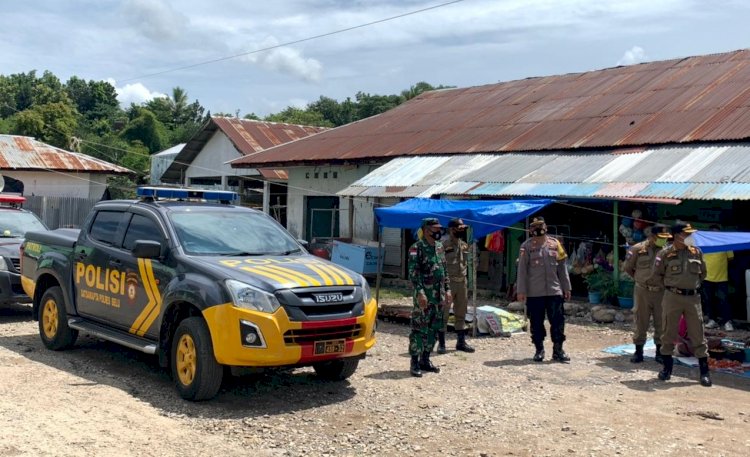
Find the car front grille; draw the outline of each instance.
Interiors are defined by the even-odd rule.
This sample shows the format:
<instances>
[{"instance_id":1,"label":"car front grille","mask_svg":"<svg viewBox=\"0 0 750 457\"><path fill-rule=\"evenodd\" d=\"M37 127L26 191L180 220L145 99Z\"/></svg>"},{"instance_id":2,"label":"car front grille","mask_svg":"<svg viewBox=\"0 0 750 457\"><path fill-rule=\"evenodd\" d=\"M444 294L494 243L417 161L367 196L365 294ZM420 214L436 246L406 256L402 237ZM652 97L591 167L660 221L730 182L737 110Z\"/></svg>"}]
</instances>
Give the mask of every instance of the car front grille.
<instances>
[{"instance_id":1,"label":"car front grille","mask_svg":"<svg viewBox=\"0 0 750 457\"><path fill-rule=\"evenodd\" d=\"M288 330L284 335L284 340L286 345L297 344L319 341L341 339L348 339L360 337L363 329L359 323L352 325L347 325L318 328L304 329L298 329Z\"/></svg>"}]
</instances>

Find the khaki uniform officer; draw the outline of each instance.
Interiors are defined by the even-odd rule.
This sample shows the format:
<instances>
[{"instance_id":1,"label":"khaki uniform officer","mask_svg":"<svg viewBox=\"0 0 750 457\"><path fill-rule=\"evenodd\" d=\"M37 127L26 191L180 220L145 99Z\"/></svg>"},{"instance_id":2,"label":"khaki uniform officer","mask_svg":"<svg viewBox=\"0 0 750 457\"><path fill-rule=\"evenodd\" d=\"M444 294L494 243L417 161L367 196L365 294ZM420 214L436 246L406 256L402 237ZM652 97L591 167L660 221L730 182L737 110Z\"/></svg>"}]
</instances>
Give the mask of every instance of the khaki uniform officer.
<instances>
[{"instance_id":1,"label":"khaki uniform officer","mask_svg":"<svg viewBox=\"0 0 750 457\"><path fill-rule=\"evenodd\" d=\"M653 316L654 330L654 342L656 346L656 354L655 358L658 363L664 362L660 353L662 330L662 301L664 293L664 285L651 276L656 255L665 245L666 239L657 237L659 232L666 232L668 227L658 224L643 231L647 236L646 240L631 247L628 252L623 267L624 271L635 279L634 298L634 328L633 341L635 345L635 355L629 360L633 363L643 363L643 350L651 317Z\"/></svg>"},{"instance_id":2,"label":"khaki uniform officer","mask_svg":"<svg viewBox=\"0 0 750 457\"><path fill-rule=\"evenodd\" d=\"M443 242L451 293L453 300L453 307L457 337L456 350L472 353L476 350L466 343L466 332L465 319L467 312L468 302L467 279L467 262L469 246L464 239L467 227L460 218L455 218L448 222L449 239ZM445 342L445 337L450 309L450 303L446 302L443 308L443 328L438 333L438 354L446 353Z\"/></svg>"},{"instance_id":3,"label":"khaki uniform officer","mask_svg":"<svg viewBox=\"0 0 750 457\"><path fill-rule=\"evenodd\" d=\"M662 303L664 333L662 339L661 353L664 360L664 367L657 377L661 380L669 380L672 375L674 342L677 338L680 317L684 315L693 348L693 352L698 359L700 368L700 383L705 386L711 386L707 355L707 347L704 329L699 288L706 275L706 265L700 248L685 245L685 238L695 231L690 224L679 223L672 226L673 244L659 252L656 257L653 269L653 275L656 281L664 285L665 291Z\"/></svg>"},{"instance_id":4,"label":"khaki uniform officer","mask_svg":"<svg viewBox=\"0 0 750 457\"><path fill-rule=\"evenodd\" d=\"M543 361L545 353L543 344L546 334L544 323L545 313L550 323L550 331L553 344L553 360L567 363L570 359L563 349L564 335L564 300L570 299L571 285L565 261L567 254L558 240L547 236L547 227L542 217L534 217L529 228L531 238L521 244L518 261L517 294L519 301L526 301L527 316L530 322L531 338L536 350L533 360L539 362Z\"/></svg>"}]
</instances>

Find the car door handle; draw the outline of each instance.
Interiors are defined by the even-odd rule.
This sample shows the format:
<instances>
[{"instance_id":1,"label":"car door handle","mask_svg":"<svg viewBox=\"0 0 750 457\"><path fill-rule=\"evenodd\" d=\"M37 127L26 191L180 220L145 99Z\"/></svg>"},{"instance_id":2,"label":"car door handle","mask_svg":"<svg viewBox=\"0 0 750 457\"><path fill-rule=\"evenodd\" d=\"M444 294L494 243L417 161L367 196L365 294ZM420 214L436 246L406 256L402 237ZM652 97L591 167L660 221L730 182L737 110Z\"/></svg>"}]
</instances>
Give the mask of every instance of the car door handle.
<instances>
[{"instance_id":1,"label":"car door handle","mask_svg":"<svg viewBox=\"0 0 750 457\"><path fill-rule=\"evenodd\" d=\"M87 258L87 254L84 252L80 252L76 254L75 259L78 261L82 261L86 259Z\"/></svg>"},{"instance_id":2,"label":"car door handle","mask_svg":"<svg viewBox=\"0 0 750 457\"><path fill-rule=\"evenodd\" d=\"M118 259L113 259L109 261L109 265L117 268L121 267L122 263L122 261Z\"/></svg>"}]
</instances>

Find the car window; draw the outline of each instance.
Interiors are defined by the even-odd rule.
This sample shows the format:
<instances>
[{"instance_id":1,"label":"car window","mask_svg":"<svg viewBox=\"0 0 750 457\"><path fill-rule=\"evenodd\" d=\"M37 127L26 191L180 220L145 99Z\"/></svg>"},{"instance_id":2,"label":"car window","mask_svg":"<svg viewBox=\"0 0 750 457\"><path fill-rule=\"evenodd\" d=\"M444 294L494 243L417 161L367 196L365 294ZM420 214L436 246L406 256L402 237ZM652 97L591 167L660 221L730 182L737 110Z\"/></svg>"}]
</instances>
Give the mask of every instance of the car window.
<instances>
[{"instance_id":1,"label":"car window","mask_svg":"<svg viewBox=\"0 0 750 457\"><path fill-rule=\"evenodd\" d=\"M10 237L21 238L25 236L26 232L31 231L43 231L47 230L43 223L33 213L14 210L3 211L0 211L0 236L5 238Z\"/></svg>"},{"instance_id":2,"label":"car window","mask_svg":"<svg viewBox=\"0 0 750 457\"><path fill-rule=\"evenodd\" d=\"M163 240L163 236L156 222L142 215L134 214L127 229L123 243L123 248L127 250L132 250L135 246L135 242L138 240L145 240L156 241L162 244Z\"/></svg>"},{"instance_id":3,"label":"car window","mask_svg":"<svg viewBox=\"0 0 750 457\"><path fill-rule=\"evenodd\" d=\"M170 215L178 237L187 254L194 255L256 255L294 253L300 252L299 244L280 226L270 218L261 213L249 211L229 211L201 211L179 212Z\"/></svg>"},{"instance_id":4,"label":"car window","mask_svg":"<svg viewBox=\"0 0 750 457\"><path fill-rule=\"evenodd\" d=\"M115 235L120 221L124 213L117 211L99 211L96 215L89 232L90 237L96 240L110 245L114 244Z\"/></svg>"}]
</instances>

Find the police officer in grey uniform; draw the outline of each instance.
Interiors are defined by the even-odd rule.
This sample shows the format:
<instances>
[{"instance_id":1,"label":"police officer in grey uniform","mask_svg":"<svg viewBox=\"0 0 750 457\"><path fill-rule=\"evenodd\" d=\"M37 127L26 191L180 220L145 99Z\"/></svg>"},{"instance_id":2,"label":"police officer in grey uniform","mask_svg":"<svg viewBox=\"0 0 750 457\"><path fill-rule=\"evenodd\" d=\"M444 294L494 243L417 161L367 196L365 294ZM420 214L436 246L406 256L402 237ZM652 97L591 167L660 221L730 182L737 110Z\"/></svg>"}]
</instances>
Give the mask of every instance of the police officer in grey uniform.
<instances>
[{"instance_id":1,"label":"police officer in grey uniform","mask_svg":"<svg viewBox=\"0 0 750 457\"><path fill-rule=\"evenodd\" d=\"M681 316L685 317L694 354L698 358L700 370L700 384L707 387L712 385L708 366L706 338L704 332L703 317L699 288L706 275L706 265L700 248L685 245L685 238L696 231L690 224L679 223L670 227L673 240L672 245L660 251L655 258L653 274L657 282L664 285L665 290L662 303L664 333L662 339L661 353L664 360L664 366L658 375L659 379L665 381L670 379L672 375L674 342L678 336L679 322Z\"/></svg>"},{"instance_id":2,"label":"police officer in grey uniform","mask_svg":"<svg viewBox=\"0 0 750 457\"><path fill-rule=\"evenodd\" d=\"M564 301L571 298L571 285L565 260L567 255L562 245L557 239L547 236L547 227L543 217L533 217L529 229L531 237L521 245L518 260L517 297L519 301L526 301L527 315L530 321L531 338L536 350L533 360L539 362L543 361L545 355L543 342L546 336L546 332L544 324L545 314L550 322L550 331L553 344L553 360L567 363L570 359L563 349L564 335Z\"/></svg>"},{"instance_id":3,"label":"police officer in grey uniform","mask_svg":"<svg viewBox=\"0 0 750 457\"><path fill-rule=\"evenodd\" d=\"M665 245L666 239L657 237L658 233L666 233L667 227L659 223L645 229L646 240L633 246L629 249L622 269L635 280L634 297L634 328L633 341L635 345L635 355L629 360L633 363L643 363L643 350L651 317L653 316L654 332L653 340L656 346L655 360L659 363L664 362L660 353L662 330L662 302L664 291L663 284L652 277L652 271L656 255Z\"/></svg>"},{"instance_id":4,"label":"police officer in grey uniform","mask_svg":"<svg viewBox=\"0 0 750 457\"><path fill-rule=\"evenodd\" d=\"M466 331L465 318L467 313L468 303L467 276L467 262L469 246L464 239L467 227L461 218L454 218L448 222L449 239L443 242L452 299L457 337L456 350L472 353L476 350L466 342ZM446 301L443 310L443 328L438 333L438 354L446 354L445 338L451 303Z\"/></svg>"}]
</instances>

